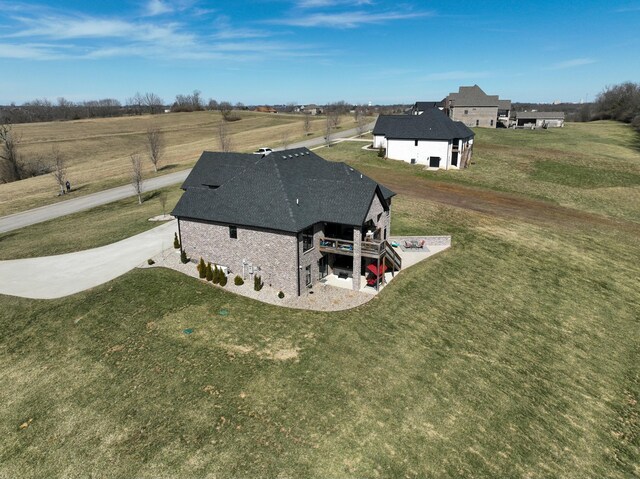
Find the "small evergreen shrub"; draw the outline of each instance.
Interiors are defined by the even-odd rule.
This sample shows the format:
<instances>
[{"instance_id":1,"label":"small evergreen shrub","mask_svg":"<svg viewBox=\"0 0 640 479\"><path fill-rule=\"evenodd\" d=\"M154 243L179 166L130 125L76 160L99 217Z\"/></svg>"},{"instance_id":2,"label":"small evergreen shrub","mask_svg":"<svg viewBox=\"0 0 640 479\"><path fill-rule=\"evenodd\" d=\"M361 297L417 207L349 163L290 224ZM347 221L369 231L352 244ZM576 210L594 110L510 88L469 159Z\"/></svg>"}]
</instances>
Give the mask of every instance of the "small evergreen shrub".
<instances>
[{"instance_id":1,"label":"small evergreen shrub","mask_svg":"<svg viewBox=\"0 0 640 479\"><path fill-rule=\"evenodd\" d=\"M278 294L278 298L283 299L285 295L284 294L281 290Z\"/></svg>"},{"instance_id":2,"label":"small evergreen shrub","mask_svg":"<svg viewBox=\"0 0 640 479\"><path fill-rule=\"evenodd\" d=\"M173 244L175 249L179 249L181 246L176 232L174 235L174 242Z\"/></svg>"},{"instance_id":3,"label":"small evergreen shrub","mask_svg":"<svg viewBox=\"0 0 640 479\"><path fill-rule=\"evenodd\" d=\"M205 279L206 277L206 266L204 261L202 257L200 259L199 265L198 263L197 269L199 273L199 277L202 279Z\"/></svg>"},{"instance_id":4,"label":"small evergreen shrub","mask_svg":"<svg viewBox=\"0 0 640 479\"><path fill-rule=\"evenodd\" d=\"M244 280L238 275L236 275L234 279L234 282L236 286L240 286L244 284Z\"/></svg>"},{"instance_id":5,"label":"small evergreen shrub","mask_svg":"<svg viewBox=\"0 0 640 479\"><path fill-rule=\"evenodd\" d=\"M226 286L227 282L227 276L222 272L221 271L219 281L219 285L223 287Z\"/></svg>"},{"instance_id":6,"label":"small evergreen shrub","mask_svg":"<svg viewBox=\"0 0 640 479\"><path fill-rule=\"evenodd\" d=\"M208 261L206 268L206 280L208 281L212 281L213 277L213 272L210 261L209 263Z\"/></svg>"},{"instance_id":7,"label":"small evergreen shrub","mask_svg":"<svg viewBox=\"0 0 640 479\"><path fill-rule=\"evenodd\" d=\"M183 264L187 264L189 262L189 258L187 256L185 251L183 249L181 252L181 261Z\"/></svg>"},{"instance_id":8,"label":"small evergreen shrub","mask_svg":"<svg viewBox=\"0 0 640 479\"><path fill-rule=\"evenodd\" d=\"M259 291L263 288L264 284L262 281L260 276L256 275L254 277L254 289L255 291Z\"/></svg>"},{"instance_id":9,"label":"small evergreen shrub","mask_svg":"<svg viewBox=\"0 0 640 479\"><path fill-rule=\"evenodd\" d=\"M377 157L384 158L386 154L386 153L385 149L381 146L378 151Z\"/></svg>"},{"instance_id":10,"label":"small evergreen shrub","mask_svg":"<svg viewBox=\"0 0 640 479\"><path fill-rule=\"evenodd\" d=\"M150 258L150 259L147 260L148 265L152 265L156 263L155 262L154 260Z\"/></svg>"}]
</instances>

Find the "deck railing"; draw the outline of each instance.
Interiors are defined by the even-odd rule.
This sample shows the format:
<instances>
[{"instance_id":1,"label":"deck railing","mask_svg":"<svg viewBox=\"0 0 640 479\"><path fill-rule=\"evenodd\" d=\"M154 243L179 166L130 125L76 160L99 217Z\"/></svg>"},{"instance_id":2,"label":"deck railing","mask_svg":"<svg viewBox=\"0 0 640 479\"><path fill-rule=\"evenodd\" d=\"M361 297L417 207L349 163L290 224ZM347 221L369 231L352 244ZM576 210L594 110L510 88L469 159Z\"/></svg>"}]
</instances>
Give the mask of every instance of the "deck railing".
<instances>
[{"instance_id":1,"label":"deck railing","mask_svg":"<svg viewBox=\"0 0 640 479\"><path fill-rule=\"evenodd\" d=\"M388 242L380 240L381 241L361 241L361 256L380 258L385 254L395 263L399 269L401 266L401 258ZM320 250L326 252L334 253L353 256L354 246L354 241L326 237L320 239Z\"/></svg>"}]
</instances>

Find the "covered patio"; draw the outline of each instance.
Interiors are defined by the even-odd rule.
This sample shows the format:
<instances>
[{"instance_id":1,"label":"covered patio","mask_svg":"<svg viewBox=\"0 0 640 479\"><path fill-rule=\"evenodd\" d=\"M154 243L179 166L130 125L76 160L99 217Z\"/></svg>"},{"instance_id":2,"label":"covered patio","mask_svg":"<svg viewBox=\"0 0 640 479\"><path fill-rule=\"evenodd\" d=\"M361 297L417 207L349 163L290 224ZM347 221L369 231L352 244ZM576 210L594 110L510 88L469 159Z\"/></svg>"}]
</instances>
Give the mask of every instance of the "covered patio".
<instances>
[{"instance_id":1,"label":"covered patio","mask_svg":"<svg viewBox=\"0 0 640 479\"><path fill-rule=\"evenodd\" d=\"M402 268L405 269L418 263L438 253L447 249L451 246L451 236L416 236L414 237L390 237L389 240L392 244L399 245L393 248L400 257L402 261ZM367 284L367 277L370 275L360 275L359 287L358 291L369 294L374 295L384 288L399 272L387 269L377 289L375 285ZM353 290L353 277L342 274L333 274L332 272L319 281L325 285L344 289ZM407 243L423 246L407 248L403 246Z\"/></svg>"}]
</instances>

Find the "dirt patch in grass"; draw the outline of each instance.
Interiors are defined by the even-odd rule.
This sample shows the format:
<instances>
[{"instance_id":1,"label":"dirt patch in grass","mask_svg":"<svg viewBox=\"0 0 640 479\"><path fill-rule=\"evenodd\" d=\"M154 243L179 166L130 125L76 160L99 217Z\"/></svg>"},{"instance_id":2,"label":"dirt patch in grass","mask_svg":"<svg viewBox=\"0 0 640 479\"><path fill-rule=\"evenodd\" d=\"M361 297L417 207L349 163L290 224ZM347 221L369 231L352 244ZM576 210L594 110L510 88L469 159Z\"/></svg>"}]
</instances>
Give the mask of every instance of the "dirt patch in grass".
<instances>
[{"instance_id":1,"label":"dirt patch in grass","mask_svg":"<svg viewBox=\"0 0 640 479\"><path fill-rule=\"evenodd\" d=\"M640 225L629 221L617 220L603 216L565 207L551 203L495 191L476 188L453 183L438 182L420 178L412 178L410 182L407 174L386 170L380 171L375 168L365 169L366 173L397 193L444 204L510 220L524 221L545 226L572 225L579 227L592 227L596 225L615 228L626 231L640 234Z\"/></svg>"}]
</instances>

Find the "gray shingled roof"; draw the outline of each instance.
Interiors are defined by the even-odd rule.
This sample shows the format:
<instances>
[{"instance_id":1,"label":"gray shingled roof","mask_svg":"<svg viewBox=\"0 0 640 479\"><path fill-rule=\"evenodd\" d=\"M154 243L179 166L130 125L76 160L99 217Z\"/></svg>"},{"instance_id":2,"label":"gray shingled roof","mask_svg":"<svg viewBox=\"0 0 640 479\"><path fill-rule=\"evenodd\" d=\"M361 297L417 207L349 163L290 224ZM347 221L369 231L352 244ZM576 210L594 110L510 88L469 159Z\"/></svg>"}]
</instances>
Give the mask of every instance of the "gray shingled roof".
<instances>
[{"instance_id":1,"label":"gray shingled roof","mask_svg":"<svg viewBox=\"0 0 640 479\"><path fill-rule=\"evenodd\" d=\"M560 119L564 120L565 116L564 112L543 112L540 111L536 112L516 112L516 119Z\"/></svg>"},{"instance_id":2,"label":"gray shingled roof","mask_svg":"<svg viewBox=\"0 0 640 479\"><path fill-rule=\"evenodd\" d=\"M455 138L466 138L474 136L474 132L461 122L452 120L444 113L441 110L437 109L426 109L422 115L380 115L373 130L373 135L383 135L388 139L438 140L451 140Z\"/></svg>"},{"instance_id":3,"label":"gray shingled roof","mask_svg":"<svg viewBox=\"0 0 640 479\"><path fill-rule=\"evenodd\" d=\"M383 200L390 198L394 193L346 164L327 161L305 148L275 152L263 158L252 155L240 155L236 157L243 165L238 167L232 163L228 154L207 152L202 156L185 182L186 190L172 213L176 217L294 232L298 232L317 222L333 222L351 225L361 225L376 194ZM217 186L219 178L228 178L217 189L210 189L208 183L212 177Z\"/></svg>"},{"instance_id":4,"label":"gray shingled roof","mask_svg":"<svg viewBox=\"0 0 640 479\"><path fill-rule=\"evenodd\" d=\"M449 93L448 100L452 102L452 107L463 107L467 106L472 107L499 107L499 99L498 95L487 95L477 84L473 86L463 86L459 87L459 91L456 93Z\"/></svg>"},{"instance_id":5,"label":"gray shingled roof","mask_svg":"<svg viewBox=\"0 0 640 479\"><path fill-rule=\"evenodd\" d=\"M428 109L437 108L443 106L441 100L440 102L432 101L419 101L414 104L414 105L412 109L415 111L424 111Z\"/></svg>"},{"instance_id":6,"label":"gray shingled roof","mask_svg":"<svg viewBox=\"0 0 640 479\"><path fill-rule=\"evenodd\" d=\"M183 183L181 188L186 190L187 188L199 186L216 187L221 185L241 173L248 167L254 164L260 159L260 155L251 155L240 153L217 153L204 151L198 161L195 165L192 172Z\"/></svg>"}]
</instances>

